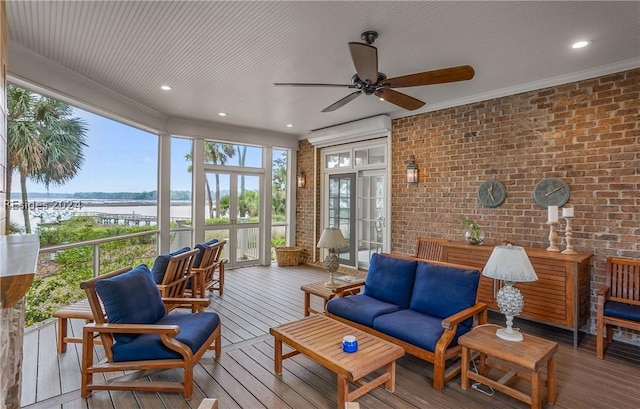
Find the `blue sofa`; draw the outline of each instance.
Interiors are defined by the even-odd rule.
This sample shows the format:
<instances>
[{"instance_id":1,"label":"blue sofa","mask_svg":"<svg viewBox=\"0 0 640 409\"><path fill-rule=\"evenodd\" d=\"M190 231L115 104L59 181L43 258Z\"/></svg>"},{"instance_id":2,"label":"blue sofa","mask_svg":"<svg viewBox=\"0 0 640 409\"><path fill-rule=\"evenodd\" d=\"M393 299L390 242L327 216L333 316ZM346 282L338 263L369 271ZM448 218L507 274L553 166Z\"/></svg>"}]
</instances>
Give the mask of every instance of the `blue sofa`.
<instances>
[{"instance_id":1,"label":"blue sofa","mask_svg":"<svg viewBox=\"0 0 640 409\"><path fill-rule=\"evenodd\" d=\"M364 293L350 296L345 293L350 287L341 287L342 292L328 302L326 309L330 317L399 345L408 353L434 364L434 389L442 391L446 382L458 374L460 370L459 363L446 369L446 361L459 355L461 350L456 339L473 328L474 323L486 323L486 304L476 302L480 272L475 268L402 256L386 254L373 254L365 282Z\"/></svg>"}]
</instances>

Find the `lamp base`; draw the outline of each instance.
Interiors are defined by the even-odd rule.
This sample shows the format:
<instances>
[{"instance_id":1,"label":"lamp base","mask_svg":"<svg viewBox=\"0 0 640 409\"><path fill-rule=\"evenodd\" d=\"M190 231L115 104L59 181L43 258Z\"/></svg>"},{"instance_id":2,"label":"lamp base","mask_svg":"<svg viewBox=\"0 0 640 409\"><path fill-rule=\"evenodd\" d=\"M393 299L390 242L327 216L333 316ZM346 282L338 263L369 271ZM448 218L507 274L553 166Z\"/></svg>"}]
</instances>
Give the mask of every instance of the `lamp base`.
<instances>
[{"instance_id":1,"label":"lamp base","mask_svg":"<svg viewBox=\"0 0 640 409\"><path fill-rule=\"evenodd\" d=\"M522 342L523 340L523 336L520 332L516 331L513 331L512 328L508 327L509 328L501 328L496 331L496 336L504 340L515 342Z\"/></svg>"}]
</instances>

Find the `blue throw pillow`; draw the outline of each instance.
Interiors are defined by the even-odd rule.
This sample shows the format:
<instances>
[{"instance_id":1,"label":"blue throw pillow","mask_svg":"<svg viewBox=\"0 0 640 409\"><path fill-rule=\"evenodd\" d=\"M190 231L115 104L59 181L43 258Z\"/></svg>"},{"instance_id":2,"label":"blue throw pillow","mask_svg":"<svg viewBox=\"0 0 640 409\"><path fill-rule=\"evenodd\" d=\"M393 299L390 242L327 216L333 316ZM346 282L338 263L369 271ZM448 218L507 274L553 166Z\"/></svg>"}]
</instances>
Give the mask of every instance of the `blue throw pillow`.
<instances>
[{"instance_id":1,"label":"blue throw pillow","mask_svg":"<svg viewBox=\"0 0 640 409\"><path fill-rule=\"evenodd\" d=\"M103 303L109 323L153 324L165 315L165 308L158 287L153 281L148 267L143 264L127 272L111 278L100 280L96 283L96 291ZM136 334L115 334L116 342L129 342L135 338Z\"/></svg>"},{"instance_id":2,"label":"blue throw pillow","mask_svg":"<svg viewBox=\"0 0 640 409\"><path fill-rule=\"evenodd\" d=\"M152 267L151 272L155 284L161 284L163 280L169 260L172 256L181 254L186 252L191 249L188 247L184 247L171 253L161 255L157 256Z\"/></svg>"},{"instance_id":3,"label":"blue throw pillow","mask_svg":"<svg viewBox=\"0 0 640 409\"><path fill-rule=\"evenodd\" d=\"M458 267L434 264L420 261L417 268L410 308L428 315L440 318L445 318L474 305L476 301L477 291L480 275L479 270L467 270Z\"/></svg>"},{"instance_id":4,"label":"blue throw pillow","mask_svg":"<svg viewBox=\"0 0 640 409\"><path fill-rule=\"evenodd\" d=\"M199 251L197 255L195 257L193 267L195 268L199 268L205 249L209 246L218 242L218 239L215 238L207 242L198 244L193 248L197 248Z\"/></svg>"},{"instance_id":5,"label":"blue throw pillow","mask_svg":"<svg viewBox=\"0 0 640 409\"><path fill-rule=\"evenodd\" d=\"M412 292L417 265L417 261L404 259L378 254L377 253L372 255L371 261L365 282L365 289L364 294L374 298L406 308L409 306Z\"/></svg>"}]
</instances>

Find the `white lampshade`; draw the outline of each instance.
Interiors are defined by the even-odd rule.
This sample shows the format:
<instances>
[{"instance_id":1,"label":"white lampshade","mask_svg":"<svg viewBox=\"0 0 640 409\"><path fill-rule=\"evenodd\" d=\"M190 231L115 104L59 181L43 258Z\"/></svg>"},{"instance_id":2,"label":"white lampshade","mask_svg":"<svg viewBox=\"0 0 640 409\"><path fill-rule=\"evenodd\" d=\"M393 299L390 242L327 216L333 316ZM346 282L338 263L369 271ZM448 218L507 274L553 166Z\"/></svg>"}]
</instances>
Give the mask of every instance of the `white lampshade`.
<instances>
[{"instance_id":1,"label":"white lampshade","mask_svg":"<svg viewBox=\"0 0 640 409\"><path fill-rule=\"evenodd\" d=\"M318 242L316 247L323 248L327 248L331 249L342 248L348 246L341 231L339 228L329 227L324 229Z\"/></svg>"},{"instance_id":2,"label":"white lampshade","mask_svg":"<svg viewBox=\"0 0 640 409\"><path fill-rule=\"evenodd\" d=\"M510 245L503 245L495 247L482 272L484 276L509 282L528 282L537 280L537 276L533 267L523 247Z\"/></svg>"}]
</instances>

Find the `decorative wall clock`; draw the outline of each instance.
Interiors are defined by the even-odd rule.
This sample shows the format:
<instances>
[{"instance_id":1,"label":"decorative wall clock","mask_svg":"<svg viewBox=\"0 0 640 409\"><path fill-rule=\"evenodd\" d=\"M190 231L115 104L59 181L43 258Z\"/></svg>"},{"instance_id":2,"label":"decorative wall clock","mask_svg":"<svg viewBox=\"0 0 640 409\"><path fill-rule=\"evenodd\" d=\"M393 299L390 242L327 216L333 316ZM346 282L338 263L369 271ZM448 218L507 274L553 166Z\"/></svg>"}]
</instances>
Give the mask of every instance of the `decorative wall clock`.
<instances>
[{"instance_id":1,"label":"decorative wall clock","mask_svg":"<svg viewBox=\"0 0 640 409\"><path fill-rule=\"evenodd\" d=\"M478 200L484 207L493 208L500 206L504 202L506 198L506 189L505 185L501 182L497 180L487 180L481 184L477 191L477 196Z\"/></svg>"},{"instance_id":2,"label":"decorative wall clock","mask_svg":"<svg viewBox=\"0 0 640 409\"><path fill-rule=\"evenodd\" d=\"M560 207L567 203L570 197L570 189L567 183L561 179L557 178L545 178L536 184L533 190L533 198L537 204L545 208L549 206L556 206Z\"/></svg>"}]
</instances>

